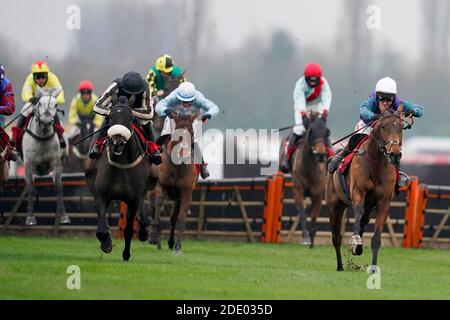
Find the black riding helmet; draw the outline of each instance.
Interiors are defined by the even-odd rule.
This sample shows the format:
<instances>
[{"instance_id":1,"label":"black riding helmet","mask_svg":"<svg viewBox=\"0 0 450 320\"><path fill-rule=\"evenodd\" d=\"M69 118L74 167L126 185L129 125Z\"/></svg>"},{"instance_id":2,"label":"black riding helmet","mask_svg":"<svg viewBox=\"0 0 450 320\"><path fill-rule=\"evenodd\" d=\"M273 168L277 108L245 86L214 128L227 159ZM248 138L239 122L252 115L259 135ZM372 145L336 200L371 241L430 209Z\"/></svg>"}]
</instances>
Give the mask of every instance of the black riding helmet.
<instances>
[{"instance_id":1,"label":"black riding helmet","mask_svg":"<svg viewBox=\"0 0 450 320\"><path fill-rule=\"evenodd\" d=\"M131 72L127 72L120 80L119 83L119 87L122 91L128 95L138 95L144 93L147 87L147 84L139 73L133 71L129 71Z\"/></svg>"}]
</instances>

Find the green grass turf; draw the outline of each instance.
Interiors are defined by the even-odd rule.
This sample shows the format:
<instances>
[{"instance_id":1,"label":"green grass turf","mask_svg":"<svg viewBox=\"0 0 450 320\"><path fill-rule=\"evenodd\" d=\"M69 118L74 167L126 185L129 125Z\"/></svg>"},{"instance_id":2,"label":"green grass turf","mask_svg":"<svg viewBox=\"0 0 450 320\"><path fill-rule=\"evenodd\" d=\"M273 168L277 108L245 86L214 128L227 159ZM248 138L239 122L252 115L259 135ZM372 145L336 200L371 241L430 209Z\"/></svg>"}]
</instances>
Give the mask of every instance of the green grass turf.
<instances>
[{"instance_id":1,"label":"green grass turf","mask_svg":"<svg viewBox=\"0 0 450 320\"><path fill-rule=\"evenodd\" d=\"M347 270L343 272L335 272L335 254L332 246L319 246L312 250L295 244L258 244L206 241L184 241L182 255L174 256L165 244L159 253L154 246L136 241L132 243L130 262L122 262L122 251L124 244L122 240L114 240L115 247L110 255L101 253L97 239L19 237L4 237L0 238L0 299L450 299L450 251L439 249L421 249L381 248L379 259L381 270L381 290L370 290L366 288L367 275L366 271ZM81 290L70 290L66 289L67 267L74 264L81 268ZM370 264L370 245L366 247L362 257L344 256L344 263L351 258L353 264L362 265Z\"/></svg>"}]
</instances>

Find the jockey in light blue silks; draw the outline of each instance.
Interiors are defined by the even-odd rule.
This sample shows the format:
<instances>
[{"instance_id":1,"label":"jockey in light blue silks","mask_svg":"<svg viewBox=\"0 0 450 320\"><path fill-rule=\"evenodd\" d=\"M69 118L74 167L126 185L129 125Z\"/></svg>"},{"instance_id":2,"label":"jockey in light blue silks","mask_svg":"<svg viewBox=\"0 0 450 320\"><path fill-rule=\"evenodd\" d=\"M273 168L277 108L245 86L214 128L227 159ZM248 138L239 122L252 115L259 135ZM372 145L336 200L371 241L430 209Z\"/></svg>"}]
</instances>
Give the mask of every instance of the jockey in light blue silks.
<instances>
[{"instance_id":1,"label":"jockey in light blue silks","mask_svg":"<svg viewBox=\"0 0 450 320\"><path fill-rule=\"evenodd\" d=\"M203 94L195 89L195 86L189 82L182 82L176 90L172 91L167 97L163 99L156 105L155 110L158 115L162 116L166 115L164 126L159 139L157 142L164 141L167 136L173 133L175 126L175 121L169 117L173 111L182 114L198 114L201 116L201 120L196 119L193 124L194 136L194 141L191 147L198 152L194 152L195 161L200 164L200 174L203 179L207 178L209 175L206 165L202 156L196 140L196 133L200 131L202 127L207 123L209 119L215 116L219 113L219 107L211 101L205 98Z\"/></svg>"},{"instance_id":2,"label":"jockey in light blue silks","mask_svg":"<svg viewBox=\"0 0 450 320\"><path fill-rule=\"evenodd\" d=\"M423 114L423 107L401 99L397 94L397 85L395 81L388 77L386 77L379 80L376 85L375 91L371 93L365 101L360 105L360 118L354 130L358 130L369 124L373 121L381 117L382 113L389 109L396 111L400 108L402 111L415 117L421 117ZM370 135L373 127L369 126L358 133L361 133L353 136L357 139L350 139L351 143L341 150L337 155L330 159L328 170L331 174L336 170L343 159L354 150L357 144L365 135ZM399 177L397 183L400 187L406 184L409 180L407 174L399 170Z\"/></svg>"},{"instance_id":3,"label":"jockey in light blue silks","mask_svg":"<svg viewBox=\"0 0 450 320\"><path fill-rule=\"evenodd\" d=\"M322 75L322 70L320 65L315 63L310 63L305 67L304 74L297 82L293 94L295 104L294 105L295 125L293 128L293 132L290 138L288 147L286 160L280 166L281 170L286 173L291 171L292 157L299 144L301 143L306 131L303 124L309 122L308 113L311 112L319 112L322 118L326 118L329 111L332 99L332 93L327 80Z\"/></svg>"}]
</instances>

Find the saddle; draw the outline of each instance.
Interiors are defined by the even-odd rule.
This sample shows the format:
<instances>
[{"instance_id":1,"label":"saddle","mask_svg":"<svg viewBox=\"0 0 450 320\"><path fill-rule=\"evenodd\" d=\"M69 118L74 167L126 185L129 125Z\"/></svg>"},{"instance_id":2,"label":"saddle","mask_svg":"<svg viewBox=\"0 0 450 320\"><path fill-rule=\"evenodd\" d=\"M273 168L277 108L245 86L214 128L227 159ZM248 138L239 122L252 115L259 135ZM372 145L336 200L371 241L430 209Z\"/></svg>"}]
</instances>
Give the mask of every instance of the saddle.
<instances>
[{"instance_id":1,"label":"saddle","mask_svg":"<svg viewBox=\"0 0 450 320\"><path fill-rule=\"evenodd\" d=\"M343 175L346 175L348 172L349 167L350 169L350 165L355 155L358 151L361 146L369 137L368 135L363 136L361 139L352 150L341 162L341 163L338 168L338 172Z\"/></svg>"}]
</instances>

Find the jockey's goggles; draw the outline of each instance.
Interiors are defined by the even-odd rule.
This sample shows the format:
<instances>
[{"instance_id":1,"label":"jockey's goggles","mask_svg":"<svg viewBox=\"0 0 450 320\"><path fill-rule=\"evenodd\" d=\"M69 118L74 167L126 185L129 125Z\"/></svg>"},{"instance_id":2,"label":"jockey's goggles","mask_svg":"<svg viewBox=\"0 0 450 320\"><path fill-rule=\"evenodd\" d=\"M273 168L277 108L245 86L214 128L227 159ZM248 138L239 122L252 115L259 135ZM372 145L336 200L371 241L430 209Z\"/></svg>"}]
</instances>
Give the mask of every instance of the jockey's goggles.
<instances>
[{"instance_id":1,"label":"jockey's goggles","mask_svg":"<svg viewBox=\"0 0 450 320\"><path fill-rule=\"evenodd\" d=\"M378 100L382 102L388 101L386 102L392 102L394 100L395 96L396 95L388 94L378 94L377 97Z\"/></svg>"},{"instance_id":2,"label":"jockey's goggles","mask_svg":"<svg viewBox=\"0 0 450 320\"><path fill-rule=\"evenodd\" d=\"M82 90L81 89L80 94L84 95L85 94L90 94L93 92L90 90Z\"/></svg>"},{"instance_id":3,"label":"jockey's goggles","mask_svg":"<svg viewBox=\"0 0 450 320\"><path fill-rule=\"evenodd\" d=\"M48 75L47 73L36 73L32 76L34 76L34 79L46 79Z\"/></svg>"}]
</instances>

